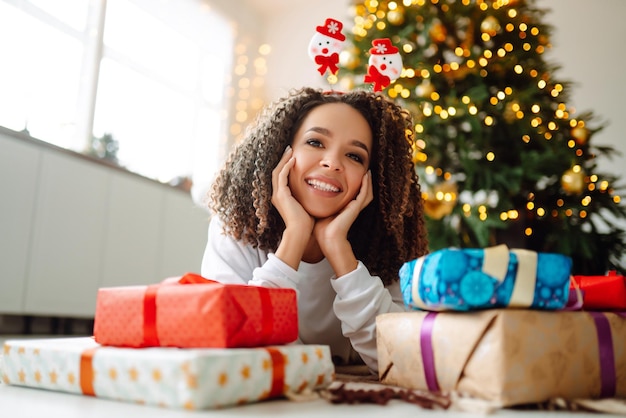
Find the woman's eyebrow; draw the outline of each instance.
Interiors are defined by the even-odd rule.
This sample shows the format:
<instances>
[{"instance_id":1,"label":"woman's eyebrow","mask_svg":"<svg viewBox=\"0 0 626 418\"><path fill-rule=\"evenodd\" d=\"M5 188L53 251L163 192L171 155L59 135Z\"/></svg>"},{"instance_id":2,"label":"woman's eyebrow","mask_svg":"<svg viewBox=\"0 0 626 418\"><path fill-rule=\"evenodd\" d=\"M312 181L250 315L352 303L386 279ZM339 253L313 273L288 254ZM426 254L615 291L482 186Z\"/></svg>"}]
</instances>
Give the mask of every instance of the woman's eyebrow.
<instances>
[{"instance_id":1,"label":"woman's eyebrow","mask_svg":"<svg viewBox=\"0 0 626 418\"><path fill-rule=\"evenodd\" d=\"M308 129L307 128L307 132L311 131L316 132L323 135L330 136L331 136L331 131L323 127L319 127L315 126ZM362 142L356 139L355 139L351 141L351 145L353 145L363 149L369 154L369 150L367 146Z\"/></svg>"},{"instance_id":2,"label":"woman's eyebrow","mask_svg":"<svg viewBox=\"0 0 626 418\"><path fill-rule=\"evenodd\" d=\"M358 140L352 140L351 144L358 147L364 149L369 155L369 150L367 146L362 142Z\"/></svg>"},{"instance_id":3,"label":"woman's eyebrow","mask_svg":"<svg viewBox=\"0 0 626 418\"><path fill-rule=\"evenodd\" d=\"M315 132L328 136L330 136L331 133L330 130L326 129L326 128L314 126L308 129L307 132L311 131Z\"/></svg>"}]
</instances>

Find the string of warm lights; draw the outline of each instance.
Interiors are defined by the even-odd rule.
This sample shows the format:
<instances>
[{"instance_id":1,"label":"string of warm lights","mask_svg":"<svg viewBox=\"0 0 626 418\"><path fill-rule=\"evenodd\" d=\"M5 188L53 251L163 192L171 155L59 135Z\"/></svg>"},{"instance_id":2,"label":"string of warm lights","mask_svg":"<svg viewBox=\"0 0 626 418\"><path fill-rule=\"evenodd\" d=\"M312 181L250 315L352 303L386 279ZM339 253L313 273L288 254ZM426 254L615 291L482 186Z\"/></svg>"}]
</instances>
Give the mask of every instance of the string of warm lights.
<instances>
[{"instance_id":1,"label":"string of warm lights","mask_svg":"<svg viewBox=\"0 0 626 418\"><path fill-rule=\"evenodd\" d=\"M254 45L250 40L242 41L235 46L235 53L233 73L233 81L228 91L229 101L233 103L234 113L229 130L230 137L236 142L240 139L245 127L249 124L264 104L263 96L260 92L263 88L267 71L267 57L271 52L271 47L267 44L261 44L256 50L250 45ZM228 111L224 110L224 118L228 116Z\"/></svg>"}]
</instances>

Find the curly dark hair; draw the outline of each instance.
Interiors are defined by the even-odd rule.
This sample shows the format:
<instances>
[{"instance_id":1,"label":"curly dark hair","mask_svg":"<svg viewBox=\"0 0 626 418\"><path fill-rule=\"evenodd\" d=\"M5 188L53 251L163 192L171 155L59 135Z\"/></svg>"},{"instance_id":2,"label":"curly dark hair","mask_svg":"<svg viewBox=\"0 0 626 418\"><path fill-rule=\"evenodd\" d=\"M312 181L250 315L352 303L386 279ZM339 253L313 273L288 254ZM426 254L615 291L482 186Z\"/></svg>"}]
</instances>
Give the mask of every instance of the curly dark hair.
<instances>
[{"instance_id":1,"label":"curly dark hair","mask_svg":"<svg viewBox=\"0 0 626 418\"><path fill-rule=\"evenodd\" d=\"M373 138L373 149L370 167L372 178L374 199L359 215L351 227L348 236L356 257L366 265L372 275L378 275L386 285L398 279L398 271L403 263L427 253L427 238L423 215L423 203L417 176L412 158L413 128L411 114L380 94L359 90L347 92L327 92L310 87L292 91L284 98L273 103L262 111L246 132L243 139L233 150L212 186L209 207L223 221L225 233L245 243L271 252L276 250L285 227L279 212L272 204L272 172L307 114L317 106L328 103L346 103L360 112L369 123Z\"/></svg>"}]
</instances>

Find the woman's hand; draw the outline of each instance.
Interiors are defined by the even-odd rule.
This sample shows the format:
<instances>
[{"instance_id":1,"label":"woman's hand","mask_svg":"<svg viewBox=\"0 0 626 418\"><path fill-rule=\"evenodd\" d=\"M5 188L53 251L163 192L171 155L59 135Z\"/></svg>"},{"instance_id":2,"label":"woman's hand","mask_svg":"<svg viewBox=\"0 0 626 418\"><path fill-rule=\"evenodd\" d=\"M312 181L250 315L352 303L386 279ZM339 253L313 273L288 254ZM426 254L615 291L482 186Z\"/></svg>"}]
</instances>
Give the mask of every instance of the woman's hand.
<instances>
[{"instance_id":1,"label":"woman's hand","mask_svg":"<svg viewBox=\"0 0 626 418\"><path fill-rule=\"evenodd\" d=\"M300 228L301 233L305 234L312 231L314 222L313 218L309 215L298 201L293 196L289 187L289 174L291 169L295 163L295 158L292 157L293 151L291 147L287 147L281 159L272 172L272 185L273 189L271 202L276 207L282 218L287 228L294 226Z\"/></svg>"},{"instance_id":2,"label":"woman's hand","mask_svg":"<svg viewBox=\"0 0 626 418\"><path fill-rule=\"evenodd\" d=\"M295 163L295 158L292 156L293 152L291 147L287 147L281 159L272 172L272 197L271 201L278 211L282 218L286 227L283 233L282 239L275 253L276 256L296 270L298 267L307 244L311 236L314 225L314 220L293 196L289 187L289 174L291 169Z\"/></svg>"},{"instance_id":3,"label":"woman's hand","mask_svg":"<svg viewBox=\"0 0 626 418\"><path fill-rule=\"evenodd\" d=\"M373 189L370 170L363 177L359 192L355 198L338 213L330 217L317 220L314 227L313 232L320 247L325 256L329 261L337 277L341 276L348 273L356 268L357 262L347 237L348 231L360 213L373 199Z\"/></svg>"}]
</instances>

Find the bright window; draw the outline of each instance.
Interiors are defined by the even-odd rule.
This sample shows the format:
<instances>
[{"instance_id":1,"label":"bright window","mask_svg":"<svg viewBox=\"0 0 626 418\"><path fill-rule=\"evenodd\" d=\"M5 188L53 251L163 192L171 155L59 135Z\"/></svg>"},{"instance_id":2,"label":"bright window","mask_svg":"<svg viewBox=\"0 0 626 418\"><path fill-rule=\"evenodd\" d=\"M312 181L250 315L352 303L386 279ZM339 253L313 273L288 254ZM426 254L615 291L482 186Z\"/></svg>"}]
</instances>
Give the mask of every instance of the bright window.
<instances>
[{"instance_id":1,"label":"bright window","mask_svg":"<svg viewBox=\"0 0 626 418\"><path fill-rule=\"evenodd\" d=\"M148 0L0 0L0 100L0 125L16 131L27 131L32 137L80 152L86 152L94 138L111 137L117 144L116 156L119 164L134 172L165 182L177 178L194 176L197 171L210 172L212 159L225 132L225 85L232 63L234 36L229 22L202 2L194 0L159 1Z\"/></svg>"}]
</instances>

